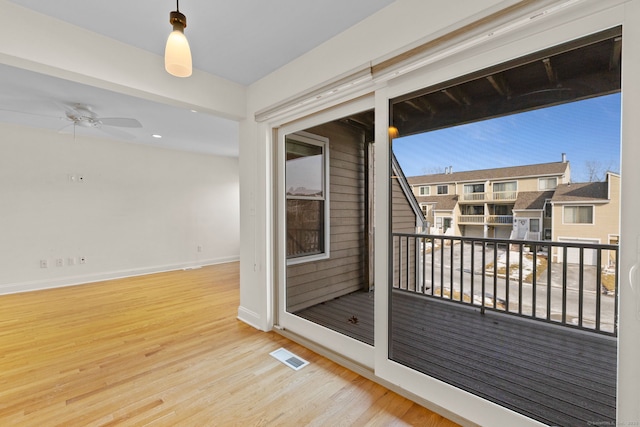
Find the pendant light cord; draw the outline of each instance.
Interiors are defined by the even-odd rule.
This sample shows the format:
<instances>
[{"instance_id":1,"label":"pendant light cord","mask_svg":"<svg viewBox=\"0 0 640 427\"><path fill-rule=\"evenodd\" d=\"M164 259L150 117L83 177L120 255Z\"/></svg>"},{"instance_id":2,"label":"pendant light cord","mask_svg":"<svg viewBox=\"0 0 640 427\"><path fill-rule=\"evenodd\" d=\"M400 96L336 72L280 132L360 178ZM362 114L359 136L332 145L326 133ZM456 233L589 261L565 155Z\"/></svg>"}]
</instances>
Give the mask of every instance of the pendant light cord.
<instances>
[{"instance_id":1,"label":"pendant light cord","mask_svg":"<svg viewBox=\"0 0 640 427\"><path fill-rule=\"evenodd\" d=\"M176 5L177 3L176 9L179 13L179 0L176 0Z\"/></svg>"}]
</instances>

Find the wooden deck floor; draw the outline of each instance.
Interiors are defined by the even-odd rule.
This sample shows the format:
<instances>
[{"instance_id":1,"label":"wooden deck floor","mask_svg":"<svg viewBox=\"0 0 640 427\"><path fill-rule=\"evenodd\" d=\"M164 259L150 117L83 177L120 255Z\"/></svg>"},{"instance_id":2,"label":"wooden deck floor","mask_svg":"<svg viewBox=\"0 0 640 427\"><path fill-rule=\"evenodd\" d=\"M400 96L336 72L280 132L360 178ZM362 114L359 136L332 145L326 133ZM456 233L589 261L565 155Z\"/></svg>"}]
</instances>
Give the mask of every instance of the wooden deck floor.
<instances>
[{"instance_id":1,"label":"wooden deck floor","mask_svg":"<svg viewBox=\"0 0 640 427\"><path fill-rule=\"evenodd\" d=\"M374 345L374 307L373 292L355 292L346 296L334 299L330 301L316 305L296 313L299 316L358 340L366 343L370 345Z\"/></svg>"},{"instance_id":2,"label":"wooden deck floor","mask_svg":"<svg viewBox=\"0 0 640 427\"><path fill-rule=\"evenodd\" d=\"M617 342L613 338L495 313L480 315L478 310L402 292L394 292L392 311L392 359L426 374L549 425L570 426L604 425L615 421L616 365ZM298 314L315 321L319 319L327 326L366 342L373 341L373 322L365 321L354 324L347 320L356 313L373 313L373 300L368 293L356 293L314 307Z\"/></svg>"}]
</instances>

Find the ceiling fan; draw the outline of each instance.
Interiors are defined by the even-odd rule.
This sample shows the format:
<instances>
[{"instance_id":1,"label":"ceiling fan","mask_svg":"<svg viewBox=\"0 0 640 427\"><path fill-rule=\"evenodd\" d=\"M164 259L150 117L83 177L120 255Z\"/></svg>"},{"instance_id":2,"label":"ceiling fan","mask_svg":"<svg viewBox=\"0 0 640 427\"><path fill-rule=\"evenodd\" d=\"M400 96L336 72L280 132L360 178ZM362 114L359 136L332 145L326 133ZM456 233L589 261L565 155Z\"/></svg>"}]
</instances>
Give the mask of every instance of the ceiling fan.
<instances>
[{"instance_id":1,"label":"ceiling fan","mask_svg":"<svg viewBox=\"0 0 640 427\"><path fill-rule=\"evenodd\" d=\"M90 105L81 103L62 103L58 101L44 100L40 100L38 103L39 108L34 108L32 102L23 108L16 109L15 104L15 100L11 100L11 106L0 105L0 111L5 111L9 113L15 113L23 115L34 116L64 120L71 122L57 131L65 134L72 125L74 136L76 128L97 129L120 139L134 139L135 135L117 128L142 128L142 124L137 120L132 118L114 117L102 117L97 114ZM62 109L64 114L51 114L52 107L57 110Z\"/></svg>"},{"instance_id":2,"label":"ceiling fan","mask_svg":"<svg viewBox=\"0 0 640 427\"><path fill-rule=\"evenodd\" d=\"M136 138L132 134L115 128L141 128L142 124L136 119L121 117L100 117L93 109L90 105L78 103L68 105L64 105L66 119L72 122L74 137L75 135L76 126L87 128L99 129L104 132L108 133L119 138L130 139ZM59 131L62 132L69 126L66 126Z\"/></svg>"},{"instance_id":3,"label":"ceiling fan","mask_svg":"<svg viewBox=\"0 0 640 427\"><path fill-rule=\"evenodd\" d=\"M102 117L98 116L89 105L77 103L72 105L65 105L65 113L66 117L74 126L78 126L86 128L97 128L112 133L113 129L105 130L104 126L114 127L135 128L141 128L142 124L137 120L132 118Z\"/></svg>"}]
</instances>

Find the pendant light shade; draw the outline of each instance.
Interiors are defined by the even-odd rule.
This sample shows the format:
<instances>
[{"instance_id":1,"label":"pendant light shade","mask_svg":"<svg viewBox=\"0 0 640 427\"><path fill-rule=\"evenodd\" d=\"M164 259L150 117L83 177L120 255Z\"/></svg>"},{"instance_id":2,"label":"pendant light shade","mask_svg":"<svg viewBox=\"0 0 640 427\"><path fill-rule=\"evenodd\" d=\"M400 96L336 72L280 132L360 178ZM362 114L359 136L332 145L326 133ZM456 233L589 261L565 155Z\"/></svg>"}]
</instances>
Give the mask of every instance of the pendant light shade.
<instances>
[{"instance_id":1,"label":"pendant light shade","mask_svg":"<svg viewBox=\"0 0 640 427\"><path fill-rule=\"evenodd\" d=\"M188 41L184 34L184 29L186 26L186 16L177 10L170 13L170 22L173 26L173 30L168 37L165 49L165 68L168 73L178 77L189 77L192 73L192 59Z\"/></svg>"}]
</instances>

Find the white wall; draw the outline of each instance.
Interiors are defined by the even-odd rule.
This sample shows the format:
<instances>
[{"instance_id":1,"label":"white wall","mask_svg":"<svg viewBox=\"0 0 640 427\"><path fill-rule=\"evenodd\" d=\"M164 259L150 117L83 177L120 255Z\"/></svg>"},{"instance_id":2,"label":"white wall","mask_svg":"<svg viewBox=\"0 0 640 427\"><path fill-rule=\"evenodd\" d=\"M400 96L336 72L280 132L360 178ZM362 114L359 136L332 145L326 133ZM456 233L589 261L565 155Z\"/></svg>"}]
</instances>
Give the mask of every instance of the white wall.
<instances>
[{"instance_id":1,"label":"white wall","mask_svg":"<svg viewBox=\"0 0 640 427\"><path fill-rule=\"evenodd\" d=\"M174 151L92 137L78 137L74 140L72 135L2 124L0 146L0 293L15 292L234 260L239 259L239 188L238 159ZM68 175L83 175L84 182L72 182ZM49 268L40 268L40 260L47 260ZM63 267L56 266L56 259L63 259ZM86 257L86 264L79 264L79 257Z\"/></svg>"}]
</instances>

